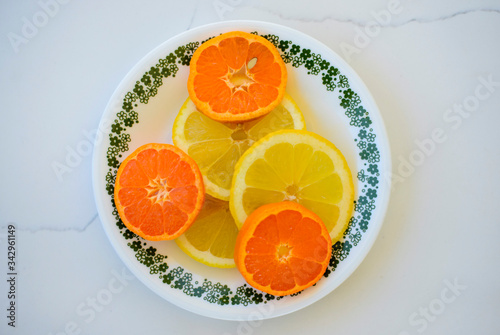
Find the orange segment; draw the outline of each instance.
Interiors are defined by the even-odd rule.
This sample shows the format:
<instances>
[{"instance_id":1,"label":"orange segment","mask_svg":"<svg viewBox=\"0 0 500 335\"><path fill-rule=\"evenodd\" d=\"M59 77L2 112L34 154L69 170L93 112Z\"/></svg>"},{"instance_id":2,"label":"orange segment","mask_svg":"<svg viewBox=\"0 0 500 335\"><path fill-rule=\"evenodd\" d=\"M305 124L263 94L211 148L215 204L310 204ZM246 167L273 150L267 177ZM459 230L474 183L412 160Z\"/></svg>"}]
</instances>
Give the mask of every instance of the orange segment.
<instances>
[{"instance_id":1,"label":"orange segment","mask_svg":"<svg viewBox=\"0 0 500 335\"><path fill-rule=\"evenodd\" d=\"M128 229L145 239L154 241L174 239L183 233L194 221L204 202L204 190L203 179L196 163L180 149L170 144L162 144L150 143L140 147L128 156L119 167L116 178L114 194L115 204L121 219Z\"/></svg>"},{"instance_id":2,"label":"orange segment","mask_svg":"<svg viewBox=\"0 0 500 335\"><path fill-rule=\"evenodd\" d=\"M211 78L215 78L223 76L227 73L227 65L220 52L218 47L214 46L209 46L200 54L199 63L197 69L199 74L203 74Z\"/></svg>"},{"instance_id":3,"label":"orange segment","mask_svg":"<svg viewBox=\"0 0 500 335\"><path fill-rule=\"evenodd\" d=\"M228 122L239 122L253 119L268 113L280 103L285 93L287 77L286 67L278 51L273 44L260 36L239 31L233 31L213 38L202 44L194 53L190 65L190 72L187 85L190 97L198 109L203 113L214 120Z\"/></svg>"},{"instance_id":4,"label":"orange segment","mask_svg":"<svg viewBox=\"0 0 500 335\"><path fill-rule=\"evenodd\" d=\"M249 44L247 39L240 37L233 37L235 38L230 38L220 41L218 48L227 65L231 68L235 69L239 69L243 66L247 59Z\"/></svg>"},{"instance_id":5,"label":"orange segment","mask_svg":"<svg viewBox=\"0 0 500 335\"><path fill-rule=\"evenodd\" d=\"M237 237L234 256L236 265L238 269L248 283L255 288L267 293L280 296L292 294L310 287L322 277L329 263L332 247L331 239L324 223L316 214L297 203L288 201L264 205L258 208L249 216L243 225Z\"/></svg>"},{"instance_id":6,"label":"orange segment","mask_svg":"<svg viewBox=\"0 0 500 335\"><path fill-rule=\"evenodd\" d=\"M249 94L252 96L259 107L263 107L268 105L277 97L279 92L276 88L271 86L258 83L254 83L249 86Z\"/></svg>"},{"instance_id":7,"label":"orange segment","mask_svg":"<svg viewBox=\"0 0 500 335\"><path fill-rule=\"evenodd\" d=\"M133 160L123 168L122 173L123 179L121 183L122 187L143 187L147 186L149 182L148 178L140 167L137 160Z\"/></svg>"}]
</instances>

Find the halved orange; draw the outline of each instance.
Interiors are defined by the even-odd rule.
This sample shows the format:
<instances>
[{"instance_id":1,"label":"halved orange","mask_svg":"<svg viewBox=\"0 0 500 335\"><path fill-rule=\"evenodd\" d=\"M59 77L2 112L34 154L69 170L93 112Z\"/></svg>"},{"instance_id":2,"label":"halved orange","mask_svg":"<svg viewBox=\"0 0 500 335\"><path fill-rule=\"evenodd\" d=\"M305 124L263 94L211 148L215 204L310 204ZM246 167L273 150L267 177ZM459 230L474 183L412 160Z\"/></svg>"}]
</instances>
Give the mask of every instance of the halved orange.
<instances>
[{"instance_id":1,"label":"halved orange","mask_svg":"<svg viewBox=\"0 0 500 335\"><path fill-rule=\"evenodd\" d=\"M287 77L286 67L276 47L266 39L257 35L239 31L232 31L211 39L201 45L194 53L190 63L190 72L187 86L190 97L200 111L212 119L228 122L238 122L252 119L266 114L276 107L281 101L285 93Z\"/></svg>"},{"instance_id":2,"label":"halved orange","mask_svg":"<svg viewBox=\"0 0 500 335\"><path fill-rule=\"evenodd\" d=\"M238 269L248 283L255 288L270 294L280 296L292 294L305 289L316 283L323 275L329 263L332 247L329 233L321 219L313 212L298 203L287 201L260 206L247 218L237 237L235 249L235 262Z\"/></svg>"},{"instance_id":3,"label":"halved orange","mask_svg":"<svg viewBox=\"0 0 500 335\"><path fill-rule=\"evenodd\" d=\"M201 209L204 201L205 194L202 176L197 165L192 158L175 146L168 144L149 143L140 147L133 152L123 161L118 170L114 190L114 200L120 217L127 228L145 239L153 241L175 239L191 226Z\"/></svg>"}]
</instances>

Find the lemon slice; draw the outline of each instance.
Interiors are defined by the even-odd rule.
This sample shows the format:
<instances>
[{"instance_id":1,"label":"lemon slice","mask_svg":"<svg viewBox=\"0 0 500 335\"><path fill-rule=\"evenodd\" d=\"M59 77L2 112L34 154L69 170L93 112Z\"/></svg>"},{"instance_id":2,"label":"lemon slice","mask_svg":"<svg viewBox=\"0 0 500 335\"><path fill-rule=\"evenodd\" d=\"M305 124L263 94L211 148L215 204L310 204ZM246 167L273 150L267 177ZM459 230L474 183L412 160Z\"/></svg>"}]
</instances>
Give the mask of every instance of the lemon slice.
<instances>
[{"instance_id":1,"label":"lemon slice","mask_svg":"<svg viewBox=\"0 0 500 335\"><path fill-rule=\"evenodd\" d=\"M224 268L228 268L235 267L234 256L234 251L238 229L230 212L228 202L217 199L210 196L206 196L204 204L196 220L190 228L182 235L175 240L178 246L187 254L194 259L202 263L213 267Z\"/></svg>"},{"instance_id":2,"label":"lemon slice","mask_svg":"<svg viewBox=\"0 0 500 335\"><path fill-rule=\"evenodd\" d=\"M259 207L265 204L283 201L295 201L317 214L324 222L330 234L333 243L340 239L347 226L353 210L354 190L352 175L345 159L341 152L330 142L314 133L301 130L283 130L268 135L257 142L244 154L236 165L232 185L230 201L230 210L239 228L242 226L249 214Z\"/></svg>"},{"instance_id":3,"label":"lemon slice","mask_svg":"<svg viewBox=\"0 0 500 335\"><path fill-rule=\"evenodd\" d=\"M193 102L188 98L182 107L174 122L173 129L173 143L185 152L196 161L203 176L206 193L223 200L229 200L231 184L235 165L243 153L255 142L268 134L278 130L287 129L305 129L305 123L304 118L298 107L289 95L285 95L280 105L263 117L242 123L222 123L211 119L197 110Z\"/></svg>"}]
</instances>

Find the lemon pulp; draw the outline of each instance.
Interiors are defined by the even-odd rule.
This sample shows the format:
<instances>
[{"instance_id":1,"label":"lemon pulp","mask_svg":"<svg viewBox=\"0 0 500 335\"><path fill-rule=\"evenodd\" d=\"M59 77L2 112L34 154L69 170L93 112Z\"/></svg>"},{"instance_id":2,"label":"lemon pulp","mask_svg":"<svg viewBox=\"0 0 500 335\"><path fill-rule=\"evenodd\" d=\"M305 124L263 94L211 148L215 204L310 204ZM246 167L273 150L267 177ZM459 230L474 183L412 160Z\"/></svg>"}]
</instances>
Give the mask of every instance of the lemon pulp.
<instances>
[{"instance_id":1,"label":"lemon pulp","mask_svg":"<svg viewBox=\"0 0 500 335\"><path fill-rule=\"evenodd\" d=\"M317 135L307 131L291 130L285 130L270 134L262 139L249 149L241 158L236 167L231 194L230 207L237 224L240 228L249 214L259 207L265 204L283 201L294 201L304 206L314 212L322 219L330 233L332 240L338 240L345 229L352 213L354 196L354 189L351 172L341 152L331 143Z\"/></svg>"},{"instance_id":2,"label":"lemon pulp","mask_svg":"<svg viewBox=\"0 0 500 335\"><path fill-rule=\"evenodd\" d=\"M228 202L206 196L205 202L196 220L190 228L182 235L175 240L178 246L187 254L194 259L204 264L215 267L224 268L234 267L234 251L238 229L230 212Z\"/></svg>"},{"instance_id":3,"label":"lemon pulp","mask_svg":"<svg viewBox=\"0 0 500 335\"><path fill-rule=\"evenodd\" d=\"M187 99L174 122L173 133L173 143L184 151L196 161L204 178L206 192L214 197L223 200L229 200L231 184L235 166L241 156L257 141L272 132L284 129L305 129L305 124L303 116L298 107L289 95L285 95L281 103L267 115L260 118L242 123L224 123L213 120L197 110L193 102Z\"/></svg>"}]
</instances>

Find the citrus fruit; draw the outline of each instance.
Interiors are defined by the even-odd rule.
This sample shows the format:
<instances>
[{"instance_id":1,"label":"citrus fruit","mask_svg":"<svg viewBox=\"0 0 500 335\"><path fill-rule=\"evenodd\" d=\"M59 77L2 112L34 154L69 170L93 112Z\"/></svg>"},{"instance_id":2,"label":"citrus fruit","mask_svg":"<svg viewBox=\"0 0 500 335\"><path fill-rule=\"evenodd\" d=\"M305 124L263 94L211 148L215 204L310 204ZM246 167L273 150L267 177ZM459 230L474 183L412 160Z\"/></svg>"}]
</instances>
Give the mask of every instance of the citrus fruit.
<instances>
[{"instance_id":1,"label":"citrus fruit","mask_svg":"<svg viewBox=\"0 0 500 335\"><path fill-rule=\"evenodd\" d=\"M120 218L129 230L145 239L154 241L174 239L184 232L194 221L203 204L205 195L202 176L195 162L179 148L169 144L150 143L140 147L130 154L121 164L117 173L114 192L114 200Z\"/></svg>"},{"instance_id":2,"label":"citrus fruit","mask_svg":"<svg viewBox=\"0 0 500 335\"><path fill-rule=\"evenodd\" d=\"M305 124L303 116L298 107L289 95L285 95L281 103L268 114L260 118L242 123L225 123L214 121L197 110L193 102L188 98L182 107L174 122L173 131L173 143L190 155L197 163L202 173L206 192L214 197L224 200L229 200L231 183L235 165L242 154L255 142L269 133L283 129L305 129Z\"/></svg>"},{"instance_id":3,"label":"citrus fruit","mask_svg":"<svg viewBox=\"0 0 500 335\"><path fill-rule=\"evenodd\" d=\"M278 105L285 92L287 77L286 67L276 47L266 39L257 35L239 31L233 31L215 37L200 45L193 55L190 62L190 71L187 86L190 97L201 112L218 121L237 122L252 119L266 114Z\"/></svg>"},{"instance_id":4,"label":"citrus fruit","mask_svg":"<svg viewBox=\"0 0 500 335\"><path fill-rule=\"evenodd\" d=\"M331 256L332 243L326 227L320 218L315 214L301 205L290 201L286 201L264 205L258 208L247 218L238 235L235 248L235 262L238 269L248 283L255 288L270 294L281 296L295 293L301 291L317 282L325 272Z\"/></svg>"},{"instance_id":5,"label":"citrus fruit","mask_svg":"<svg viewBox=\"0 0 500 335\"><path fill-rule=\"evenodd\" d=\"M314 133L301 130L282 130L268 135L257 142L242 156L236 165L232 185L230 200L230 208L237 225L241 227L250 213L262 205L287 200L299 203L315 213L322 219L328 230L333 243L341 238L350 218L353 209L354 189L351 172L343 155L332 143Z\"/></svg>"},{"instance_id":6,"label":"citrus fruit","mask_svg":"<svg viewBox=\"0 0 500 335\"><path fill-rule=\"evenodd\" d=\"M235 266L234 259L234 250L238 229L230 212L228 202L217 199L207 195L203 206L197 218L191 227L183 234L175 240L178 246L187 254L194 259L204 264L215 267L224 268L230 268Z\"/></svg>"}]
</instances>

